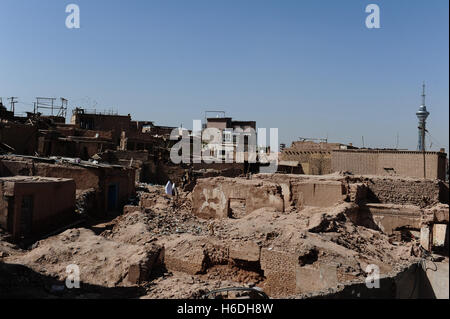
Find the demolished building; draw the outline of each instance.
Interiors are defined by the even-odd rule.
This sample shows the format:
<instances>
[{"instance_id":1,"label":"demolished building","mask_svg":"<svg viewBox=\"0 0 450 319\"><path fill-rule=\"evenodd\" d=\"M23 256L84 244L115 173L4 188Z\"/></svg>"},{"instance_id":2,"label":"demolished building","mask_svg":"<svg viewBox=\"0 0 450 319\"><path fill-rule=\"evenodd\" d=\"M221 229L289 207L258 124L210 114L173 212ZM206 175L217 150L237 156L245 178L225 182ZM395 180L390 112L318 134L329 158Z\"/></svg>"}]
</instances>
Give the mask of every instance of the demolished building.
<instances>
[{"instance_id":1,"label":"demolished building","mask_svg":"<svg viewBox=\"0 0 450 319\"><path fill-rule=\"evenodd\" d=\"M284 174L256 174L259 166L249 163L249 136L245 139L243 162L226 163L227 149L236 152L237 138L234 129L256 129L255 121L234 121L230 118L208 118L204 129L218 129L222 135L217 144L208 147L211 163L195 162L175 164L170 161L170 149L176 141L170 141L171 127L163 127L147 121L131 121L132 117L77 108L73 114L71 124L63 124L60 118L30 114L22 121L6 110L0 111L6 117L0 127L2 148L7 155L0 156L0 226L16 240L32 236L34 244L21 252L0 236L0 274L12 264L22 265L30 272L64 280L67 263L76 263L83 267L85 291L91 292L89 286L116 288L138 288L131 296L146 298L198 298L218 288L243 287L261 289L272 298L328 298L365 296L371 298L415 298L433 296L424 286L432 288L434 296L445 296L437 283L442 281L442 273L431 274L427 268L421 269L419 265L441 260L448 265L448 185L442 177L442 162L447 156L444 152L425 152L426 178L420 174L423 152L406 152L394 150L361 150L350 144L298 141L282 150L279 170ZM378 268L388 288L369 291L364 283L369 266ZM148 184L165 184L169 180L178 185L176 195L166 194L163 187ZM90 216L81 224L71 225L71 217ZM59 295L79 297L81 293L63 290ZM195 138L188 132L190 149ZM25 130L32 132L30 141L26 140ZM48 231L58 230L56 235L48 237ZM4 288L4 279L0 278L0 288ZM67 225L73 228L62 232Z\"/></svg>"},{"instance_id":2,"label":"demolished building","mask_svg":"<svg viewBox=\"0 0 450 319\"><path fill-rule=\"evenodd\" d=\"M346 236L345 231L340 236L339 225L347 219L355 228L360 226L389 235L402 235L411 231L416 233L424 249L431 251L433 246L445 246L448 251L448 197L443 196L448 190L448 185L432 180L421 181L412 179L388 178L373 176L345 176L333 175L318 179L311 176L258 174L250 180L220 178L206 179L199 181L193 192L193 200L192 213L202 218L223 219L232 218L247 223L247 219L254 221L254 229L246 235L255 238L250 242L248 237L242 238L237 246L216 240L210 243L218 247L232 259L254 263L266 279L262 289L271 296L312 293L351 279L357 273L341 272L338 255L342 249L355 249L342 241L341 236ZM306 232L320 234L332 242L328 244L309 241L310 248L296 246L302 242L308 243ZM359 264L364 270L367 264L373 263L383 268L383 258L367 260L356 257ZM208 261L191 256L179 264L199 262L199 266ZM391 193L393 188L408 189L406 197L400 190L397 197ZM275 226L266 226L264 231L261 223L267 219ZM354 253L341 251L344 255L350 253L346 258L355 259ZM326 256L333 256L334 263L326 262ZM271 219L273 212L277 212L278 216L276 220ZM286 226L276 227L282 220L286 222ZM429 224L424 223L425 216L429 216ZM258 214L260 221L250 217ZM177 263L171 263L172 267L178 269ZM267 239L261 246L261 237ZM394 270L388 267L383 272ZM191 252L195 251L191 244ZM261 214L268 214L267 218Z\"/></svg>"}]
</instances>

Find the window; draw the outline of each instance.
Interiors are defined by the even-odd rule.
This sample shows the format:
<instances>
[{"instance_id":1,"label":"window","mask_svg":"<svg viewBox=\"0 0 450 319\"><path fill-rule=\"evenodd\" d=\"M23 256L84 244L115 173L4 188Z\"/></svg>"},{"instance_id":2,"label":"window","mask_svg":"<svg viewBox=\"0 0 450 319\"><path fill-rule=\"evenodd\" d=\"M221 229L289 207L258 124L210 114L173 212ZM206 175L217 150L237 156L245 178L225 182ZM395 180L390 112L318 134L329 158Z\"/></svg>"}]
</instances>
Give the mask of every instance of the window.
<instances>
[{"instance_id":1,"label":"window","mask_svg":"<svg viewBox=\"0 0 450 319\"><path fill-rule=\"evenodd\" d=\"M224 131L223 134L223 141L229 143L232 141L232 137L231 132L227 131Z\"/></svg>"}]
</instances>

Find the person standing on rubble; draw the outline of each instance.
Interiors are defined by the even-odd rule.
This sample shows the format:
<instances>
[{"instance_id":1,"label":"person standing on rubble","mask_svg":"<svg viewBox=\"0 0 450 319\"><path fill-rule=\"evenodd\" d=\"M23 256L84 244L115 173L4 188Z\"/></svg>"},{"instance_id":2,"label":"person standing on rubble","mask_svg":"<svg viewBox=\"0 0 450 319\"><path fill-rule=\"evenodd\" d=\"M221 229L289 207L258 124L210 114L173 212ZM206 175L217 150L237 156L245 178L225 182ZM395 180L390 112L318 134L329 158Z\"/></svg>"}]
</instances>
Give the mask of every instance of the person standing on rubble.
<instances>
[{"instance_id":1,"label":"person standing on rubble","mask_svg":"<svg viewBox=\"0 0 450 319\"><path fill-rule=\"evenodd\" d=\"M176 197L178 196L178 191L175 185L175 183L173 183L172 186L172 195Z\"/></svg>"},{"instance_id":2,"label":"person standing on rubble","mask_svg":"<svg viewBox=\"0 0 450 319\"><path fill-rule=\"evenodd\" d=\"M170 178L165 187L165 192L167 195L171 195L172 197L173 193L173 186L171 181Z\"/></svg>"},{"instance_id":3,"label":"person standing on rubble","mask_svg":"<svg viewBox=\"0 0 450 319\"><path fill-rule=\"evenodd\" d=\"M175 183L172 183L171 180L169 180L166 185L165 188L165 193L168 195L173 196L177 196L178 194L178 192Z\"/></svg>"},{"instance_id":4,"label":"person standing on rubble","mask_svg":"<svg viewBox=\"0 0 450 319\"><path fill-rule=\"evenodd\" d=\"M189 177L188 172L187 168L186 170L185 168L184 175L182 177L182 186L180 187L184 188L188 182Z\"/></svg>"}]
</instances>

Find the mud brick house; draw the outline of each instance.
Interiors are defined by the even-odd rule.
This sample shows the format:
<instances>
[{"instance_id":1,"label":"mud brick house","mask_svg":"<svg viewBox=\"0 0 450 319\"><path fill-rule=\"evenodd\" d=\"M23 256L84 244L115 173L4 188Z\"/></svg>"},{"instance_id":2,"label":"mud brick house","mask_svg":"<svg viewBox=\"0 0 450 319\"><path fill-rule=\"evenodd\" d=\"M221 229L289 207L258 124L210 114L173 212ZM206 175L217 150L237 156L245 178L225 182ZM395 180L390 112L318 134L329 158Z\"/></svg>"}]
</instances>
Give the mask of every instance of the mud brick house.
<instances>
[{"instance_id":1,"label":"mud brick house","mask_svg":"<svg viewBox=\"0 0 450 319\"><path fill-rule=\"evenodd\" d=\"M116 145L120 145L120 139L122 131L128 131L132 129L131 118L130 114L127 115L107 114L95 111L90 112L87 110L79 108L76 108L73 112L70 123L76 125L82 129L98 131L112 131L112 137L113 141Z\"/></svg>"},{"instance_id":2,"label":"mud brick house","mask_svg":"<svg viewBox=\"0 0 450 319\"><path fill-rule=\"evenodd\" d=\"M37 147L38 128L33 125L28 125L20 123L10 122L0 122L0 142L5 144L9 147L16 153L27 155L33 155Z\"/></svg>"},{"instance_id":3,"label":"mud brick house","mask_svg":"<svg viewBox=\"0 0 450 319\"><path fill-rule=\"evenodd\" d=\"M83 130L71 125L66 125L46 130L39 130L40 137L38 139L38 154L41 156L55 156L78 157L84 160L87 160L97 153L102 152L109 149L113 150L117 147L113 142L111 131L101 131Z\"/></svg>"},{"instance_id":4,"label":"mud brick house","mask_svg":"<svg viewBox=\"0 0 450 319\"><path fill-rule=\"evenodd\" d=\"M149 133L143 133L139 131L122 131L119 149L122 150L137 151L146 150L150 153L156 155L163 150L168 153L168 149L176 142L170 140L159 137L154 136Z\"/></svg>"},{"instance_id":5,"label":"mud brick house","mask_svg":"<svg viewBox=\"0 0 450 319\"><path fill-rule=\"evenodd\" d=\"M77 191L93 190L96 193L93 199L92 208L87 214L101 218L105 216L109 213L115 214L121 212L123 207L131 197L135 197L135 169L116 165L100 164L84 161L79 161L75 159L53 159L36 157L16 156L0 156L0 176L14 176L16 175L39 176L61 178L69 178L74 180Z\"/></svg>"},{"instance_id":6,"label":"mud brick house","mask_svg":"<svg viewBox=\"0 0 450 319\"><path fill-rule=\"evenodd\" d=\"M153 136L157 136L161 137L161 136L169 138L171 134L175 127L154 125L154 122L148 121L138 121L136 122L135 122L138 129L140 131L143 133L147 133Z\"/></svg>"},{"instance_id":7,"label":"mud brick house","mask_svg":"<svg viewBox=\"0 0 450 319\"><path fill-rule=\"evenodd\" d=\"M13 235L14 240L22 242L32 240L71 223L75 221L77 217L75 213L75 183L72 179L29 176L16 176L12 177L0 177L0 226Z\"/></svg>"},{"instance_id":8,"label":"mud brick house","mask_svg":"<svg viewBox=\"0 0 450 319\"><path fill-rule=\"evenodd\" d=\"M332 150L349 149L356 149L352 144L347 145L339 143L329 143L325 141L320 142L316 142L308 140L293 141L291 147L283 149L280 155L280 160L286 162L298 162L304 174L315 175L323 175L332 173L333 171L331 163L332 161Z\"/></svg>"}]
</instances>

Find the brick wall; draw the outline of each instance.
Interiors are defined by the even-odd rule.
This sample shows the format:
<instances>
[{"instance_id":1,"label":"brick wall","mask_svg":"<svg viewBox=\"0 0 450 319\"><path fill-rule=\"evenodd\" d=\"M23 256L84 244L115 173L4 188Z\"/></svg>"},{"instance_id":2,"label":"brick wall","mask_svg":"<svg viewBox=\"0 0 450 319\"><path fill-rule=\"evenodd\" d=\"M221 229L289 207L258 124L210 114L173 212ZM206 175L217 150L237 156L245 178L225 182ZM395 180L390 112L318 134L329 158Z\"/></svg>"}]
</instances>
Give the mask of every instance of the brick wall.
<instances>
[{"instance_id":1,"label":"brick wall","mask_svg":"<svg viewBox=\"0 0 450 319\"><path fill-rule=\"evenodd\" d=\"M350 179L349 182L362 181L367 185L368 191L368 201L374 203L387 203L407 205L428 206L440 202L445 202L446 199L442 196L442 194L446 184L441 181L436 180L408 179L385 177L378 176L380 177L361 177Z\"/></svg>"},{"instance_id":2,"label":"brick wall","mask_svg":"<svg viewBox=\"0 0 450 319\"><path fill-rule=\"evenodd\" d=\"M309 169L303 165L302 166L304 169L305 174L314 175L321 175L328 174L332 172L331 167L331 152L327 151L317 151L313 150L307 151L303 151L297 150L293 148L287 148L281 153L280 160L289 161L297 161L302 164L303 163L308 163Z\"/></svg>"},{"instance_id":3,"label":"brick wall","mask_svg":"<svg viewBox=\"0 0 450 319\"><path fill-rule=\"evenodd\" d=\"M20 154L30 155L34 155L35 151L37 150L38 142L37 138L38 134L38 130L36 126L13 123L8 123L6 124L0 124L0 142L4 143L15 149L15 153Z\"/></svg>"},{"instance_id":4,"label":"brick wall","mask_svg":"<svg viewBox=\"0 0 450 319\"><path fill-rule=\"evenodd\" d=\"M347 171L357 175L391 175L391 174L408 177L423 178L423 153L414 151L385 151L369 150L365 151L357 150L333 150L331 157L331 167L333 172L340 171ZM432 179L445 179L445 170L446 154L439 152L425 152L426 173L426 177Z\"/></svg>"},{"instance_id":5,"label":"brick wall","mask_svg":"<svg viewBox=\"0 0 450 319\"><path fill-rule=\"evenodd\" d=\"M95 213L100 216L108 211L108 187L111 185L117 185L118 189L117 197L118 211L125 205L130 197L135 195L135 169L106 167L90 168L72 165L63 165L35 162L31 160L10 159L6 158L0 158L0 176L13 176L17 175L32 176L39 176L65 178L74 179L77 190L95 189L96 202Z\"/></svg>"},{"instance_id":6,"label":"brick wall","mask_svg":"<svg viewBox=\"0 0 450 319\"><path fill-rule=\"evenodd\" d=\"M35 178L19 177L17 178L4 178L0 179L0 205L4 209L0 213L3 216L11 214L11 216L3 219L2 226L12 233L15 239L19 239L21 235L21 229L22 199L26 196L31 196L32 200L32 211L30 223L30 238L36 238L45 233L60 227L75 220L75 184L73 180L67 179L46 179L41 177ZM5 219L10 219L5 226Z\"/></svg>"}]
</instances>

